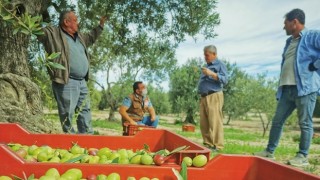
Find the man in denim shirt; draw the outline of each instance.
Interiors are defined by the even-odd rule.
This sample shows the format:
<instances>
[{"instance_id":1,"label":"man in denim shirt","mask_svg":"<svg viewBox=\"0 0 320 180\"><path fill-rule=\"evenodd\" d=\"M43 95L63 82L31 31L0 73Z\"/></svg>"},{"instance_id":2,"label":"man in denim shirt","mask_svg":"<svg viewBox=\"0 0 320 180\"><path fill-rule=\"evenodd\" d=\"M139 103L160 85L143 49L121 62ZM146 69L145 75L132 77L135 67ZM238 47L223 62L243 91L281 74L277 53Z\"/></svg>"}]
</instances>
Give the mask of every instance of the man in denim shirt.
<instances>
[{"instance_id":1,"label":"man in denim shirt","mask_svg":"<svg viewBox=\"0 0 320 180\"><path fill-rule=\"evenodd\" d=\"M303 11L299 9L294 9L285 15L284 29L289 36L284 49L279 86L277 94L278 103L275 115L272 122L272 126L270 131L269 142L266 149L261 152L255 153L255 155L271 158L274 158L274 152L278 144L282 131L283 126L286 120L295 109L297 109L301 134L300 139L299 150L296 155L296 157L288 161L288 164L295 166L305 166L309 164L307 158L310 145L312 140L313 130L313 125L312 118L318 92L320 88L320 78L319 74L320 62L320 31L310 30L305 29L305 15Z\"/></svg>"},{"instance_id":2,"label":"man in denim shirt","mask_svg":"<svg viewBox=\"0 0 320 180\"><path fill-rule=\"evenodd\" d=\"M199 82L198 91L201 96L200 105L200 127L203 139L203 144L214 151L223 149L224 145L223 128L223 119L222 110L224 99L222 90L224 85L227 83L227 69L223 62L217 59L217 50L215 46L211 45L204 48L204 54L207 65L204 67L202 67L202 71Z\"/></svg>"}]
</instances>

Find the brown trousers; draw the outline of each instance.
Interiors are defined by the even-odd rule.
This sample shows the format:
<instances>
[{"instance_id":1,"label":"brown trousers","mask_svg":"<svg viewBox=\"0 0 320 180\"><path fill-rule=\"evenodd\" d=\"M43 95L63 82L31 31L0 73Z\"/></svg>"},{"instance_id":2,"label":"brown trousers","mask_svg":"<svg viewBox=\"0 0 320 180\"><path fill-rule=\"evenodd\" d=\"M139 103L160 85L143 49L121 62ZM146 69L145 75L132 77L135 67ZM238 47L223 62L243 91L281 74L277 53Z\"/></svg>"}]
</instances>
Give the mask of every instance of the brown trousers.
<instances>
[{"instance_id":1,"label":"brown trousers","mask_svg":"<svg viewBox=\"0 0 320 180\"><path fill-rule=\"evenodd\" d=\"M211 146L216 146L217 149L223 149L224 145L223 119L223 116L222 109L224 101L223 93L221 90L220 92L214 93L205 97L201 97L200 104L200 127L203 139L203 143L208 145Z\"/></svg>"}]
</instances>

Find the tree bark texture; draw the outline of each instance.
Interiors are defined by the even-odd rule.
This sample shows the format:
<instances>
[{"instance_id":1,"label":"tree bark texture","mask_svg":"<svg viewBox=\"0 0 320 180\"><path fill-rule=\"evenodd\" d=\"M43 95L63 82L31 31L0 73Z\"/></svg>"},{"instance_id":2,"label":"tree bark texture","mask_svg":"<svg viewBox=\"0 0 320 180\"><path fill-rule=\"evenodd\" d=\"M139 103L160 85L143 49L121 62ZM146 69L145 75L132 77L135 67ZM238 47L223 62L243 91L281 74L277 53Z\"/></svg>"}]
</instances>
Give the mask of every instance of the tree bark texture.
<instances>
[{"instance_id":1,"label":"tree bark texture","mask_svg":"<svg viewBox=\"0 0 320 180\"><path fill-rule=\"evenodd\" d=\"M20 33L13 35L13 27L9 24L5 25L4 21L0 20L0 103L0 122L18 123L31 132L51 132L50 122L43 120L43 112L41 98L41 93L39 88L35 83L30 80L30 74L28 64L28 46L30 37L24 34ZM14 0L10 2L10 8L17 8L22 9L32 15L39 13L41 6L41 0L24 0L16 1Z\"/></svg>"}]
</instances>

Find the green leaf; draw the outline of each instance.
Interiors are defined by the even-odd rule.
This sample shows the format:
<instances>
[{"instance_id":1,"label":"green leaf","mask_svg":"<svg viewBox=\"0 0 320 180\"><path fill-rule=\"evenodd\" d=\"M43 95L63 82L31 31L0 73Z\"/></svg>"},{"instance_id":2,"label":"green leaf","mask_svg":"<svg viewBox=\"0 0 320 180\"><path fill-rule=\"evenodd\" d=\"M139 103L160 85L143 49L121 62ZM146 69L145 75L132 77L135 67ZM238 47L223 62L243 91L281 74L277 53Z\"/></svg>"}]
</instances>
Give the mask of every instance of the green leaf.
<instances>
[{"instance_id":1,"label":"green leaf","mask_svg":"<svg viewBox=\"0 0 320 180\"><path fill-rule=\"evenodd\" d=\"M36 27L32 29L34 30L32 31L42 31L42 27Z\"/></svg>"},{"instance_id":2,"label":"green leaf","mask_svg":"<svg viewBox=\"0 0 320 180\"><path fill-rule=\"evenodd\" d=\"M47 57L47 59L52 60L57 58L62 54L60 52L56 52L51 54Z\"/></svg>"},{"instance_id":3,"label":"green leaf","mask_svg":"<svg viewBox=\"0 0 320 180\"><path fill-rule=\"evenodd\" d=\"M129 161L132 161L130 160L137 156L142 154L138 154L137 152L137 154L133 156L130 158L129 157Z\"/></svg>"},{"instance_id":4,"label":"green leaf","mask_svg":"<svg viewBox=\"0 0 320 180\"><path fill-rule=\"evenodd\" d=\"M41 56L40 56L36 59L41 63L39 64L44 64L44 58Z\"/></svg>"},{"instance_id":5,"label":"green leaf","mask_svg":"<svg viewBox=\"0 0 320 180\"><path fill-rule=\"evenodd\" d=\"M30 19L30 17L28 17L28 26L31 30L35 25L35 22Z\"/></svg>"},{"instance_id":6,"label":"green leaf","mask_svg":"<svg viewBox=\"0 0 320 180\"><path fill-rule=\"evenodd\" d=\"M170 155L176 153L180 151L185 150L189 148L189 146L183 146L179 147L171 151L168 155Z\"/></svg>"},{"instance_id":7,"label":"green leaf","mask_svg":"<svg viewBox=\"0 0 320 180\"><path fill-rule=\"evenodd\" d=\"M21 31L21 33L28 35L31 33L26 29L22 28Z\"/></svg>"},{"instance_id":8,"label":"green leaf","mask_svg":"<svg viewBox=\"0 0 320 180\"><path fill-rule=\"evenodd\" d=\"M26 29L30 29L26 26L26 24L21 21L20 21L17 23Z\"/></svg>"},{"instance_id":9,"label":"green leaf","mask_svg":"<svg viewBox=\"0 0 320 180\"><path fill-rule=\"evenodd\" d=\"M32 34L37 35L44 35L44 33L41 29L41 31L33 31Z\"/></svg>"},{"instance_id":10,"label":"green leaf","mask_svg":"<svg viewBox=\"0 0 320 180\"><path fill-rule=\"evenodd\" d=\"M119 157L118 157L114 159L113 159L111 163L118 163L119 161Z\"/></svg>"},{"instance_id":11,"label":"green leaf","mask_svg":"<svg viewBox=\"0 0 320 180\"><path fill-rule=\"evenodd\" d=\"M21 178L15 175L12 175L14 180L23 180L23 178Z\"/></svg>"},{"instance_id":12,"label":"green leaf","mask_svg":"<svg viewBox=\"0 0 320 180\"><path fill-rule=\"evenodd\" d=\"M14 35L18 33L20 29L19 28L15 28L17 29L14 29L13 34Z\"/></svg>"},{"instance_id":13,"label":"green leaf","mask_svg":"<svg viewBox=\"0 0 320 180\"><path fill-rule=\"evenodd\" d=\"M149 151L150 151L150 147L146 144L144 144L144 150Z\"/></svg>"},{"instance_id":14,"label":"green leaf","mask_svg":"<svg viewBox=\"0 0 320 180\"><path fill-rule=\"evenodd\" d=\"M35 178L34 174L33 174L29 176L27 180L34 180Z\"/></svg>"},{"instance_id":15,"label":"green leaf","mask_svg":"<svg viewBox=\"0 0 320 180\"><path fill-rule=\"evenodd\" d=\"M187 170L187 166L185 162L183 161L181 165L180 175L182 176L183 180L187 180L188 179Z\"/></svg>"},{"instance_id":16,"label":"green leaf","mask_svg":"<svg viewBox=\"0 0 320 180\"><path fill-rule=\"evenodd\" d=\"M66 161L66 163L74 163L81 160L85 155L80 155L82 156L79 156L75 158L69 159L71 160Z\"/></svg>"},{"instance_id":17,"label":"green leaf","mask_svg":"<svg viewBox=\"0 0 320 180\"><path fill-rule=\"evenodd\" d=\"M137 155L143 155L147 153L143 150L144 151L139 151L139 152L135 154Z\"/></svg>"},{"instance_id":18,"label":"green leaf","mask_svg":"<svg viewBox=\"0 0 320 180\"><path fill-rule=\"evenodd\" d=\"M8 142L7 146L11 147L16 145L17 144L9 143Z\"/></svg>"},{"instance_id":19,"label":"green leaf","mask_svg":"<svg viewBox=\"0 0 320 180\"><path fill-rule=\"evenodd\" d=\"M172 169L172 170L177 179L178 180L184 180L182 176L180 175L179 171L173 168Z\"/></svg>"},{"instance_id":20,"label":"green leaf","mask_svg":"<svg viewBox=\"0 0 320 180\"><path fill-rule=\"evenodd\" d=\"M158 151L154 154L165 155L166 155L166 151L163 149Z\"/></svg>"},{"instance_id":21,"label":"green leaf","mask_svg":"<svg viewBox=\"0 0 320 180\"><path fill-rule=\"evenodd\" d=\"M2 17L4 21L6 21L14 18L10 15L6 15L8 16L4 16Z\"/></svg>"},{"instance_id":22,"label":"green leaf","mask_svg":"<svg viewBox=\"0 0 320 180\"><path fill-rule=\"evenodd\" d=\"M50 67L58 69L65 70L65 67L62 65L61 64L49 61L48 63L47 61L47 65Z\"/></svg>"}]
</instances>

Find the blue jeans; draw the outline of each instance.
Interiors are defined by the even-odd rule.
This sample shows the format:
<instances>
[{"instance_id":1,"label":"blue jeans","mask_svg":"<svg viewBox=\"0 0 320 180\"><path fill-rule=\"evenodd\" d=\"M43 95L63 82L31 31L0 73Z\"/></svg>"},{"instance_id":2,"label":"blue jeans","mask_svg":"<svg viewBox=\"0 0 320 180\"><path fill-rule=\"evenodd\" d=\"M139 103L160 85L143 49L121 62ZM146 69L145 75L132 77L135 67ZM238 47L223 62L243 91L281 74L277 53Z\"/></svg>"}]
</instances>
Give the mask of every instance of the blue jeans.
<instances>
[{"instance_id":1,"label":"blue jeans","mask_svg":"<svg viewBox=\"0 0 320 180\"><path fill-rule=\"evenodd\" d=\"M156 116L156 119L153 121L151 121L151 117L149 116L145 116L141 121L137 121L137 124L141 125L145 125L154 127L156 128L158 124L159 120L159 116Z\"/></svg>"},{"instance_id":2,"label":"blue jeans","mask_svg":"<svg viewBox=\"0 0 320 180\"><path fill-rule=\"evenodd\" d=\"M52 85L53 93L55 98L57 102L60 121L62 126L63 132L68 133L76 133L72 125L73 118L76 118L78 133L83 134L87 133L88 134L93 134L91 122L91 115L90 104L89 91L87 87L87 84L85 80L79 80L69 79L69 83L64 85L53 82ZM74 117L75 113L78 116Z\"/></svg>"},{"instance_id":3,"label":"blue jeans","mask_svg":"<svg viewBox=\"0 0 320 180\"><path fill-rule=\"evenodd\" d=\"M283 126L286 120L291 114L296 108L297 110L299 124L301 132L299 148L299 152L305 156L307 156L312 139L313 133L313 123L312 118L317 96L316 92L303 96L299 97L298 95L296 86L285 86L283 89L282 95L278 102L278 103L275 115L273 119L269 137L269 142L266 150L273 153L278 145L280 137L282 132Z\"/></svg>"}]
</instances>

